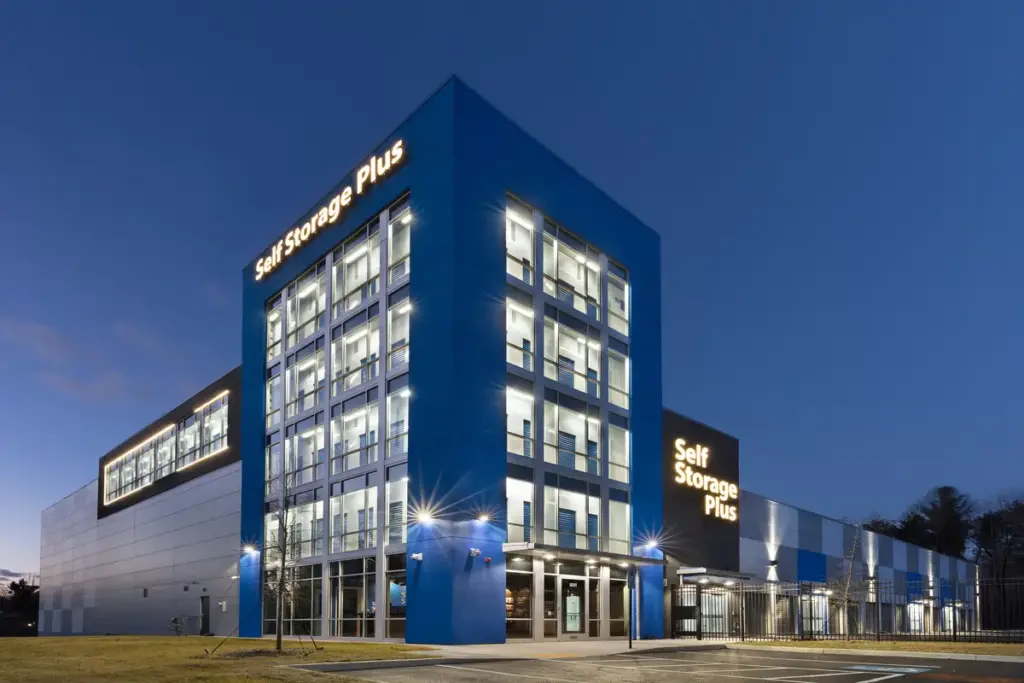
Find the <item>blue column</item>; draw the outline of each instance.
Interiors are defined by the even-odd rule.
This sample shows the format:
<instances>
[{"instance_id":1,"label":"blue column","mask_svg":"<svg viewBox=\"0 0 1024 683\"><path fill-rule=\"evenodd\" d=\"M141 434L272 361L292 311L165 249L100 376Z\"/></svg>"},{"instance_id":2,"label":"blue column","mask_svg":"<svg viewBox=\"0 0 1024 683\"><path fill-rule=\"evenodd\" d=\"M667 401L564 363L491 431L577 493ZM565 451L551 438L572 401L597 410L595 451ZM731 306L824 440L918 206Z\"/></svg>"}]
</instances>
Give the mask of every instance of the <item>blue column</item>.
<instances>
[{"instance_id":1,"label":"blue column","mask_svg":"<svg viewBox=\"0 0 1024 683\"><path fill-rule=\"evenodd\" d=\"M407 547L407 607L406 642L421 644L488 644L505 642L505 560L502 547L505 537L504 524L495 522L435 520L429 523L410 523ZM415 560L412 556L422 554L422 560ZM472 554L474 549L480 551L479 555Z\"/></svg>"},{"instance_id":2,"label":"blue column","mask_svg":"<svg viewBox=\"0 0 1024 683\"><path fill-rule=\"evenodd\" d=\"M660 564L640 566L637 573L637 588L639 603L639 614L638 637L642 639L659 639L664 638L664 566ZM651 559L664 560L664 554L660 548L649 548L645 546L634 547L634 555Z\"/></svg>"}]
</instances>

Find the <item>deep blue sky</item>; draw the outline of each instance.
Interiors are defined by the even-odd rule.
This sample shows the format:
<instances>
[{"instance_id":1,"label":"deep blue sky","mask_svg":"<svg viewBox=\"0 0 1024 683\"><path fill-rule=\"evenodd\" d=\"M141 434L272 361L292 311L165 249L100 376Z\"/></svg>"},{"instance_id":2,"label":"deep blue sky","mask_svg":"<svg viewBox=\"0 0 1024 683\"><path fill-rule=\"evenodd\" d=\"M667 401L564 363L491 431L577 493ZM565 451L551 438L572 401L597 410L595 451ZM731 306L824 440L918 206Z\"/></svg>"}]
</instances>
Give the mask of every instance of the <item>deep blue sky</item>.
<instances>
[{"instance_id":1,"label":"deep blue sky","mask_svg":"<svg viewBox=\"0 0 1024 683\"><path fill-rule=\"evenodd\" d=\"M332 3L328 4L23 2L0 3L0 215L4 255L0 276L0 462L2 466L0 568L31 571L38 567L39 511L94 477L99 455L240 361L240 269L338 180L450 74L456 71L484 96L663 235L665 404L741 437L744 487L833 516L895 515L933 484L952 483L984 499L1022 482L1022 273L1024 194L1024 51L1020 39L1024 5L1014 2L790 2Z\"/></svg>"}]
</instances>

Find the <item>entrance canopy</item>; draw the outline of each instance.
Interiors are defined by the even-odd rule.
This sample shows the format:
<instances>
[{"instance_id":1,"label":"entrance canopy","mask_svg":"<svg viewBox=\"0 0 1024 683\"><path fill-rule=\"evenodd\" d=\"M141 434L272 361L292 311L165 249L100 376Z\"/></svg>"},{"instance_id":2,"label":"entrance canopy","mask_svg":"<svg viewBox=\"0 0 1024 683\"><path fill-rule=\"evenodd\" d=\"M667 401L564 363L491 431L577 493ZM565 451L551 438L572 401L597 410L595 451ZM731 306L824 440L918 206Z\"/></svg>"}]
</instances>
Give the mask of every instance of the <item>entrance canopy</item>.
<instances>
[{"instance_id":1,"label":"entrance canopy","mask_svg":"<svg viewBox=\"0 0 1024 683\"><path fill-rule=\"evenodd\" d=\"M608 564L623 567L658 566L667 564L664 559L648 558L631 555L590 551L536 543L518 542L502 544L505 553L520 556L529 556L538 557L548 561L579 561L591 564Z\"/></svg>"},{"instance_id":2,"label":"entrance canopy","mask_svg":"<svg viewBox=\"0 0 1024 683\"><path fill-rule=\"evenodd\" d=\"M701 567L681 567L676 571L681 583L713 584L731 586L754 579L753 575Z\"/></svg>"}]
</instances>

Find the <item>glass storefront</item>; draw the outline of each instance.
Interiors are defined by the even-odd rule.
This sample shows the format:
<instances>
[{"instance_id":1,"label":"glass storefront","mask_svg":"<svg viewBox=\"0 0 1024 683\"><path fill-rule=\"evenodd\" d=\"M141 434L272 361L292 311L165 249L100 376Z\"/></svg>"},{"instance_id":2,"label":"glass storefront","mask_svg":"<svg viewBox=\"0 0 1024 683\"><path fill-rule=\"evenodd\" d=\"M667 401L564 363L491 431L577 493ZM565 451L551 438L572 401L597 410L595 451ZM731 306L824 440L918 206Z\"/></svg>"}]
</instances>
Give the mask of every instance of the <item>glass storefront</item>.
<instances>
[{"instance_id":1,"label":"glass storefront","mask_svg":"<svg viewBox=\"0 0 1024 683\"><path fill-rule=\"evenodd\" d=\"M627 569L608 562L542 559L527 555L507 555L506 560L506 639L572 639L626 637L629 600L627 585Z\"/></svg>"}]
</instances>

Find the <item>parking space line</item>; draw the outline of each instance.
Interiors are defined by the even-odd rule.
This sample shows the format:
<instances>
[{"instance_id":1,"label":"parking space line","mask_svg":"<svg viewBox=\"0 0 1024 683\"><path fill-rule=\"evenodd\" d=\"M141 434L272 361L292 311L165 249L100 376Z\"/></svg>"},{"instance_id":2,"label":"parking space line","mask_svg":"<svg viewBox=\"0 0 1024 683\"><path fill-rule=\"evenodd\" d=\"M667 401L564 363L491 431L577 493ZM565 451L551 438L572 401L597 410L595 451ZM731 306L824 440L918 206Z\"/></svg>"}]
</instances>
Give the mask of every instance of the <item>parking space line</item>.
<instances>
[{"instance_id":1,"label":"parking space line","mask_svg":"<svg viewBox=\"0 0 1024 683\"><path fill-rule=\"evenodd\" d=\"M811 662L822 664L832 664L853 665L864 664L864 661L828 660L803 658L779 656L755 655L749 655L745 653L748 651L729 650L728 652L731 656L749 659L795 661ZM705 652L695 651L684 654L693 655L710 656L724 654L726 652L716 651ZM898 663L877 662L881 666L906 666L906 662ZM921 668L936 669L941 667L934 665L914 665ZM872 683L869 680L861 683Z\"/></svg>"},{"instance_id":2,"label":"parking space line","mask_svg":"<svg viewBox=\"0 0 1024 683\"><path fill-rule=\"evenodd\" d=\"M833 671L828 673L806 674L800 674L778 678L765 679L768 680L778 680L807 679L824 677L862 674L865 672L859 671L843 671L837 672ZM808 681L805 683L816 683L813 681ZM855 683L860 683L859 681Z\"/></svg>"},{"instance_id":3,"label":"parking space line","mask_svg":"<svg viewBox=\"0 0 1024 683\"><path fill-rule=\"evenodd\" d=\"M688 667L710 667L721 666L723 662L684 662L677 660L667 660L678 662L673 664L655 664L628 666L621 666L613 664L608 664L600 662L592 662L572 660L545 660L555 663L574 665L592 666L625 670L632 671L643 669L658 669ZM758 670L766 668L775 668L763 665L755 664L738 664L750 668L744 670ZM633 660L634 661L643 661L643 659ZM779 667L782 668L793 668L791 667Z\"/></svg>"},{"instance_id":4,"label":"parking space line","mask_svg":"<svg viewBox=\"0 0 1024 683\"><path fill-rule=\"evenodd\" d=\"M564 679L548 677L535 676L524 674L511 673L488 670L470 667L450 665L438 664L438 668L444 668L469 671L480 673L505 676L510 677L524 678L548 681L558 681L562 683L579 683L579 681L568 679Z\"/></svg>"}]
</instances>

